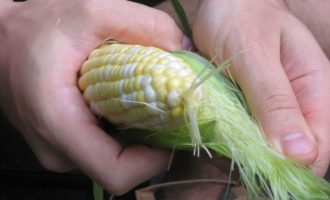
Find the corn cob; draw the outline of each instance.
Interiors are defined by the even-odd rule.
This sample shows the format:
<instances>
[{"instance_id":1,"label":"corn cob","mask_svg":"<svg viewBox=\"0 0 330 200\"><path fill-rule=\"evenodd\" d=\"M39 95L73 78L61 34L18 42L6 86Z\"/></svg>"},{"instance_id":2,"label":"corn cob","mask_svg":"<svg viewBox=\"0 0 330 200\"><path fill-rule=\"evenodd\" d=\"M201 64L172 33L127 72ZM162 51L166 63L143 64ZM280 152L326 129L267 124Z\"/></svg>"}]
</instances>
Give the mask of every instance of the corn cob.
<instances>
[{"instance_id":1,"label":"corn cob","mask_svg":"<svg viewBox=\"0 0 330 200\"><path fill-rule=\"evenodd\" d=\"M175 52L169 53L153 47L145 47L137 45L115 44L106 44L95 50L90 54L89 58L82 66L79 81L79 86L83 93L84 98L94 112L115 124L129 129L124 134L138 141L162 147L187 149L192 147L199 155L199 147L204 148L208 153L208 148L220 155L224 155L232 159L240 171L242 182L248 190L250 199L261 199L267 196L271 199L278 200L301 199L330 199L330 187L328 183L312 174L309 168L286 158L274 151L267 142L257 124L248 113L244 98L242 94L233 82L213 68L209 68L210 63L197 55L189 52ZM142 129L142 132L135 129Z\"/></svg>"},{"instance_id":2,"label":"corn cob","mask_svg":"<svg viewBox=\"0 0 330 200\"><path fill-rule=\"evenodd\" d=\"M92 110L96 113L107 118L114 123L123 125L130 128L135 127L152 130L163 130L180 124L184 124L182 94L189 89L196 77L194 73L185 62L169 53L153 47L129 46L122 48L122 44L113 44L94 51L91 55L89 60L83 64L81 72L83 74L79 81L79 86L84 91L84 97L91 105ZM197 102L201 99L202 93L202 89L196 89L193 95Z\"/></svg>"}]
</instances>

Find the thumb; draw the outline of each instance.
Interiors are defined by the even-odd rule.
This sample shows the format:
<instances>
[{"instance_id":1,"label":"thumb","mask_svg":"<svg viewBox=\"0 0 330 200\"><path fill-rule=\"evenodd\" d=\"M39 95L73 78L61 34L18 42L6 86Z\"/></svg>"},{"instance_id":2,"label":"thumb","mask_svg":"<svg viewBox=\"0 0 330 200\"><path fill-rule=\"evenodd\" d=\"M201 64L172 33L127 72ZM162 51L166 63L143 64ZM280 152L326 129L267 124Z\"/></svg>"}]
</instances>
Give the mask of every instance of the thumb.
<instances>
[{"instance_id":1,"label":"thumb","mask_svg":"<svg viewBox=\"0 0 330 200\"><path fill-rule=\"evenodd\" d=\"M185 37L172 18L164 12L140 4L127 1L101 1L94 5L92 9L96 9L97 13L95 21L98 22L97 28L101 37L106 38L111 37L117 40L129 43L136 43L144 45L150 45L165 49L166 50L188 49L191 44L187 38Z\"/></svg>"},{"instance_id":2,"label":"thumb","mask_svg":"<svg viewBox=\"0 0 330 200\"><path fill-rule=\"evenodd\" d=\"M284 154L292 158L294 158L306 164L310 164L314 162L318 153L314 138L304 118L294 92L291 87L290 83L280 63L275 59L258 53L250 52L246 52L247 56L252 60L254 65L251 65L248 61L237 64L235 69L236 71L235 76L246 95L246 97L256 118L260 123L263 130L270 140L275 149ZM255 56L259 58L258 60L254 60ZM266 53L266 50L261 51Z\"/></svg>"}]
</instances>

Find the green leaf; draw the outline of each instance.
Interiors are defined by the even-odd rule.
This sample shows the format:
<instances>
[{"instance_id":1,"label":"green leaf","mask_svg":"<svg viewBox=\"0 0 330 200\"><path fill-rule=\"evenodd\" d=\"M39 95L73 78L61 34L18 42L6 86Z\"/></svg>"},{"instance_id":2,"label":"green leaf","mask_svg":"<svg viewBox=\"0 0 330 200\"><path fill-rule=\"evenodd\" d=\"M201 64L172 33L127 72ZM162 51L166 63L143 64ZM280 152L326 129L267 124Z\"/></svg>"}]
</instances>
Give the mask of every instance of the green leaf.
<instances>
[{"instance_id":1,"label":"green leaf","mask_svg":"<svg viewBox=\"0 0 330 200\"><path fill-rule=\"evenodd\" d=\"M171 0L172 6L174 7L175 11L178 16L182 26L184 34L190 38L192 38L192 31L190 26L185 12L182 6L178 0Z\"/></svg>"}]
</instances>

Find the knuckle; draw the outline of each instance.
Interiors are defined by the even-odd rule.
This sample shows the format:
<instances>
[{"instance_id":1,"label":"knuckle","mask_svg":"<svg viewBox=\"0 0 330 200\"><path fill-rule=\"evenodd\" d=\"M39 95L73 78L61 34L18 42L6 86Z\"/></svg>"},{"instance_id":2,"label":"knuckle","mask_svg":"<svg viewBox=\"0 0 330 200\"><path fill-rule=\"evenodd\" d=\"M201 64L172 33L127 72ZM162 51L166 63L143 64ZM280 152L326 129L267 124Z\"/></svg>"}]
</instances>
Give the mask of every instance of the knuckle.
<instances>
[{"instance_id":1,"label":"knuckle","mask_svg":"<svg viewBox=\"0 0 330 200\"><path fill-rule=\"evenodd\" d=\"M111 193L115 195L120 196L128 192L130 188L127 188L125 184L121 181L113 181L110 183L105 185L105 187L109 189L110 192L111 190Z\"/></svg>"},{"instance_id":2,"label":"knuckle","mask_svg":"<svg viewBox=\"0 0 330 200\"><path fill-rule=\"evenodd\" d=\"M102 185L109 191L113 194L119 196L120 196L126 193L136 186L135 182L136 181L132 180L132 177L116 167L114 167L112 173L111 173L101 179L99 179L100 184Z\"/></svg>"},{"instance_id":3,"label":"knuckle","mask_svg":"<svg viewBox=\"0 0 330 200\"><path fill-rule=\"evenodd\" d=\"M286 94L275 94L271 95L262 100L260 107L261 111L266 115L267 115L280 112L284 112L290 110L294 111L299 110L299 107L295 104L290 95Z\"/></svg>"},{"instance_id":4,"label":"knuckle","mask_svg":"<svg viewBox=\"0 0 330 200\"><path fill-rule=\"evenodd\" d=\"M174 20L166 13L162 11L155 10L154 15L154 16L151 21L150 28L151 26L154 33L153 35L156 37L159 34L170 33L163 30L166 29L171 29L172 27L176 27ZM158 25L162 24L161 25L161 26Z\"/></svg>"}]
</instances>

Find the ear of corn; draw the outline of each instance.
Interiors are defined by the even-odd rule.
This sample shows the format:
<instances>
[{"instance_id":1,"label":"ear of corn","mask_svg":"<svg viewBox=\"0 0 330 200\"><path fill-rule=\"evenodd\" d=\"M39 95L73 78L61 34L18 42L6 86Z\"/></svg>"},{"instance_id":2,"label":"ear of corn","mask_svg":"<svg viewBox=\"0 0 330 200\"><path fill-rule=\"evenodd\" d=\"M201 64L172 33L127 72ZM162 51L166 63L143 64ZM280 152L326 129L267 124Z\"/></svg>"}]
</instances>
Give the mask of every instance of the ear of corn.
<instances>
[{"instance_id":1,"label":"ear of corn","mask_svg":"<svg viewBox=\"0 0 330 200\"><path fill-rule=\"evenodd\" d=\"M121 44L113 44L96 50L91 54L90 59L83 64L82 69L82 76L79 81L79 85L82 90L85 90L84 97L91 105L94 112L109 119L114 123L129 127L142 128L152 130L163 130L177 125L184 124L183 111L183 102L181 94L188 89L196 78L195 74L189 67L187 63L167 52L151 47L145 48L141 46L127 46L123 48ZM198 102L202 95L202 89L195 90L193 96Z\"/></svg>"},{"instance_id":2,"label":"ear of corn","mask_svg":"<svg viewBox=\"0 0 330 200\"><path fill-rule=\"evenodd\" d=\"M330 186L326 181L313 175L308 167L283 157L272 149L257 124L250 116L247 110L243 95L232 82L219 72L206 60L195 54L187 52L177 52L169 53L153 47L145 47L137 45L113 44L107 44L92 52L88 60L83 64L79 81L79 86L83 92L84 98L94 112L113 123L128 129L124 134L137 141L146 143L161 147L187 149L194 149L198 152L199 148L210 149L220 155L224 155L232 159L240 171L242 182L248 190L250 199L261 199L267 196L271 199L278 200L305 199L330 199Z\"/></svg>"}]
</instances>

